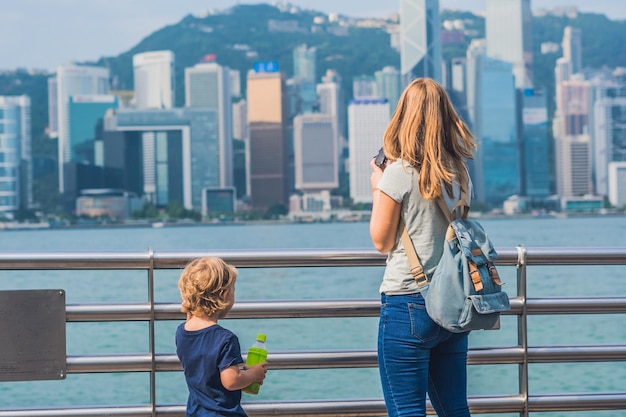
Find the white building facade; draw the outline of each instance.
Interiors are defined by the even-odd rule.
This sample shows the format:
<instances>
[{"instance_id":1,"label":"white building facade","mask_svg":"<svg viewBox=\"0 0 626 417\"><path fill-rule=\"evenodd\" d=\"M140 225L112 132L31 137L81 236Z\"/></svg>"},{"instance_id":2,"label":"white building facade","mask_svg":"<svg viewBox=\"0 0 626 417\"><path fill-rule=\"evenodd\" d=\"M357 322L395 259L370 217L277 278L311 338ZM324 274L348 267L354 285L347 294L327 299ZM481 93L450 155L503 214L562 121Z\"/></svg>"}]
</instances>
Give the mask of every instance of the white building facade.
<instances>
[{"instance_id":1,"label":"white building facade","mask_svg":"<svg viewBox=\"0 0 626 417\"><path fill-rule=\"evenodd\" d=\"M175 104L175 78L174 66L175 60L173 51L153 51L137 54L133 56L133 70L135 97L135 107L139 109L146 109L151 108L166 109L173 108Z\"/></svg>"}]
</instances>

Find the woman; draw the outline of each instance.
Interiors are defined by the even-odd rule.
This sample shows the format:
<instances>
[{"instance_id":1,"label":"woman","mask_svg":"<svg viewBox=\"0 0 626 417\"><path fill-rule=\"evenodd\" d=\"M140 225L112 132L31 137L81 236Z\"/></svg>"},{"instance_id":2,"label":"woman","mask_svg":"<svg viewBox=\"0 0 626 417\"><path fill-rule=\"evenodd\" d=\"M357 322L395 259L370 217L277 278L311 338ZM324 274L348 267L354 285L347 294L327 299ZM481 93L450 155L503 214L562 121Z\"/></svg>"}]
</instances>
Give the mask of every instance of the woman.
<instances>
[{"instance_id":1,"label":"woman","mask_svg":"<svg viewBox=\"0 0 626 417\"><path fill-rule=\"evenodd\" d=\"M473 157L472 151L476 148L472 134L456 113L444 89L432 79L420 78L412 81L402 94L395 112L384 134L383 148L388 161L383 171L373 160L371 178L373 201L370 229L371 238L377 250L388 255L382 283L380 287L382 305L379 325L378 346L379 367L388 416L426 416L426 393L438 415L448 417L469 417L466 392L468 333L451 333L434 323L427 314L423 297L409 269L409 262L400 238L400 219L404 222L427 277L431 277L442 253L442 246L448 221L436 201L442 197L451 209L460 196L460 182L470 182L464 159ZM471 182L467 188L471 196Z\"/></svg>"}]
</instances>

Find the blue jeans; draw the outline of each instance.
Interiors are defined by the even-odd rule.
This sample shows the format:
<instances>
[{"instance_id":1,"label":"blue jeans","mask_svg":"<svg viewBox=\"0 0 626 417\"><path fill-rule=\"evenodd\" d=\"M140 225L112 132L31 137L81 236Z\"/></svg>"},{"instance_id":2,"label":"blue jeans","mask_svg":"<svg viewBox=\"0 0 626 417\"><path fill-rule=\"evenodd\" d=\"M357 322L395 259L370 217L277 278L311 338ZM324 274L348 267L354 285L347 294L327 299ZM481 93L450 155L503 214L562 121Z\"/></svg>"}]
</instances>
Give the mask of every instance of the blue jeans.
<instances>
[{"instance_id":1,"label":"blue jeans","mask_svg":"<svg viewBox=\"0 0 626 417\"><path fill-rule=\"evenodd\" d=\"M434 323L427 314L423 297L417 294L389 296L383 293L378 338L378 359L383 393L389 417L404 416L417 417L426 416L426 393L439 417L470 417L467 401L467 365L468 333L452 333Z\"/></svg>"}]
</instances>

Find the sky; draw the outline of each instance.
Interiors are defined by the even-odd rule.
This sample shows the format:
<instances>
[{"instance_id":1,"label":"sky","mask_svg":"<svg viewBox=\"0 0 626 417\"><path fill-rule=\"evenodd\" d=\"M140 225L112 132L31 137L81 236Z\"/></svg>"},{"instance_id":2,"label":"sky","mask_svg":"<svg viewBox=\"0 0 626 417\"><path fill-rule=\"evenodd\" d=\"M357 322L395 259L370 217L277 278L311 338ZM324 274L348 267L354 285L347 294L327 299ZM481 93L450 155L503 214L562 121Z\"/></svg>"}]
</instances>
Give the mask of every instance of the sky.
<instances>
[{"instance_id":1,"label":"sky","mask_svg":"<svg viewBox=\"0 0 626 417\"><path fill-rule=\"evenodd\" d=\"M151 33L167 25L176 23L189 13L199 13L210 8L221 10L237 4L262 3L273 3L273 0L27 0L0 0L0 69L28 68L54 71L57 66L72 61L94 61L103 56L115 56L130 49ZM291 4L328 13L334 12L355 17L385 17L399 9L399 0L290 0ZM581 11L605 14L611 19L626 20L625 0L530 0L533 10L575 5ZM484 0L440 0L440 8L480 12L484 10Z\"/></svg>"}]
</instances>

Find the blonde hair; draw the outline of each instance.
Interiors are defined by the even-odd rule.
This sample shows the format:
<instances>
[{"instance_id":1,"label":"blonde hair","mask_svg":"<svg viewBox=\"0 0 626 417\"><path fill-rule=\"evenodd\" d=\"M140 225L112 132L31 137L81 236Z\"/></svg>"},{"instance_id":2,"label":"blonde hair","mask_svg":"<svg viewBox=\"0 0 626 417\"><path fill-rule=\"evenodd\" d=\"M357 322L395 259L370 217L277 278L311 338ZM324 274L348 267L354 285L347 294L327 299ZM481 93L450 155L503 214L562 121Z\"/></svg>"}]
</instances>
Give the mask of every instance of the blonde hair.
<instances>
[{"instance_id":1,"label":"blonde hair","mask_svg":"<svg viewBox=\"0 0 626 417\"><path fill-rule=\"evenodd\" d=\"M233 266L228 264L221 259L216 257L203 257L192 261L186 266L181 275L178 282L178 287L180 291L182 300L181 307L181 312L190 313L197 316L210 316L222 310L228 305L228 301L224 296L224 290L231 288L234 284L239 271Z\"/></svg>"},{"instance_id":2,"label":"blonde hair","mask_svg":"<svg viewBox=\"0 0 626 417\"><path fill-rule=\"evenodd\" d=\"M395 111L384 135L383 144L385 155L392 161L399 159L404 160L419 171L419 191L424 198L431 200L442 196L442 181L448 193L452 194L452 183L455 176L464 177L466 171L465 158L473 159L473 149L477 149L472 133L456 112L444 88L432 79L426 78L417 78L412 81L402 93Z\"/></svg>"}]
</instances>

